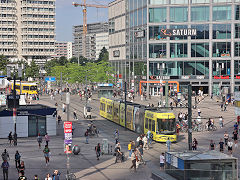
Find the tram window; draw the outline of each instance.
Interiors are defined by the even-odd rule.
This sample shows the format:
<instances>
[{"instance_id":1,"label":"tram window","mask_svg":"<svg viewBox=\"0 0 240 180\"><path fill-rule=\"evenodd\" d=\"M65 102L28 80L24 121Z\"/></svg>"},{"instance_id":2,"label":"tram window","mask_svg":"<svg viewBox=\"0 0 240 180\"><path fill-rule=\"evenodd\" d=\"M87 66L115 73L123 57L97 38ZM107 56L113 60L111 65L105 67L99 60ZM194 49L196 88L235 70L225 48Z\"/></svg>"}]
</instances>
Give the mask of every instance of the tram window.
<instances>
[{"instance_id":1,"label":"tram window","mask_svg":"<svg viewBox=\"0 0 240 180\"><path fill-rule=\"evenodd\" d=\"M155 131L155 121L152 121L152 131L156 132Z\"/></svg>"},{"instance_id":2,"label":"tram window","mask_svg":"<svg viewBox=\"0 0 240 180\"><path fill-rule=\"evenodd\" d=\"M158 128L159 133L174 133L175 131L175 119L157 119L158 126L157 130Z\"/></svg>"},{"instance_id":3,"label":"tram window","mask_svg":"<svg viewBox=\"0 0 240 180\"><path fill-rule=\"evenodd\" d=\"M23 86L23 90L29 90L29 86Z\"/></svg>"},{"instance_id":4,"label":"tram window","mask_svg":"<svg viewBox=\"0 0 240 180\"><path fill-rule=\"evenodd\" d=\"M108 105L107 106L107 113L112 114L112 106Z\"/></svg>"},{"instance_id":5,"label":"tram window","mask_svg":"<svg viewBox=\"0 0 240 180\"><path fill-rule=\"evenodd\" d=\"M152 124L152 120L150 118L149 120L149 130L151 130Z\"/></svg>"},{"instance_id":6,"label":"tram window","mask_svg":"<svg viewBox=\"0 0 240 180\"><path fill-rule=\"evenodd\" d=\"M30 86L30 90L37 90L37 86Z\"/></svg>"},{"instance_id":7,"label":"tram window","mask_svg":"<svg viewBox=\"0 0 240 180\"><path fill-rule=\"evenodd\" d=\"M19 85L15 85L16 90L17 89L20 89L20 86Z\"/></svg>"},{"instance_id":8,"label":"tram window","mask_svg":"<svg viewBox=\"0 0 240 180\"><path fill-rule=\"evenodd\" d=\"M145 118L145 129L148 129L148 118Z\"/></svg>"}]
</instances>

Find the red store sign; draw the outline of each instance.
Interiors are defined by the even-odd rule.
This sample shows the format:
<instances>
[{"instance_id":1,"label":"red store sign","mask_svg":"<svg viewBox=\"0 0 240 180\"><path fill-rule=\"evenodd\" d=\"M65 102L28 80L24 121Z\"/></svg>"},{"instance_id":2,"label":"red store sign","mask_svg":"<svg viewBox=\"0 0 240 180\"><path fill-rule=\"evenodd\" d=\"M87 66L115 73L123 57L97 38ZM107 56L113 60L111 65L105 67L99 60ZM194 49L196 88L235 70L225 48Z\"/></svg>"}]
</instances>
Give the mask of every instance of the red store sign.
<instances>
[{"instance_id":1,"label":"red store sign","mask_svg":"<svg viewBox=\"0 0 240 180\"><path fill-rule=\"evenodd\" d=\"M214 79L230 79L230 76L214 76Z\"/></svg>"}]
</instances>

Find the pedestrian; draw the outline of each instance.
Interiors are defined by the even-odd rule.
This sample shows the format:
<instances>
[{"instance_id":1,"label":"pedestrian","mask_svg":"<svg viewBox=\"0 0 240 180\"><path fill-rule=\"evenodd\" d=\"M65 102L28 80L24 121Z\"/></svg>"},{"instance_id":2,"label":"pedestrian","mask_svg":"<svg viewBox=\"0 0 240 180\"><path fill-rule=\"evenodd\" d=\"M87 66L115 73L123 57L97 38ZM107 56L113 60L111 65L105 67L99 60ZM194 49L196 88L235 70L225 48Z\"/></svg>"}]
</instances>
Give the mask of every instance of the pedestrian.
<instances>
[{"instance_id":1,"label":"pedestrian","mask_svg":"<svg viewBox=\"0 0 240 180\"><path fill-rule=\"evenodd\" d=\"M5 161L6 159L6 161L10 160L9 154L8 153L6 149L4 149L4 152L2 154L2 160Z\"/></svg>"},{"instance_id":2,"label":"pedestrian","mask_svg":"<svg viewBox=\"0 0 240 180\"><path fill-rule=\"evenodd\" d=\"M197 150L197 147L198 143L195 137L193 140L192 146L192 150Z\"/></svg>"},{"instance_id":3,"label":"pedestrian","mask_svg":"<svg viewBox=\"0 0 240 180\"><path fill-rule=\"evenodd\" d=\"M6 159L5 161L4 159L4 161L1 166L1 167L3 170L3 180L8 180L8 172L9 164Z\"/></svg>"},{"instance_id":4,"label":"pedestrian","mask_svg":"<svg viewBox=\"0 0 240 180\"><path fill-rule=\"evenodd\" d=\"M59 114L58 116L58 126L60 124L61 120L61 116Z\"/></svg>"},{"instance_id":5,"label":"pedestrian","mask_svg":"<svg viewBox=\"0 0 240 180\"><path fill-rule=\"evenodd\" d=\"M220 128L223 128L223 119L221 115L219 118L219 124Z\"/></svg>"},{"instance_id":6,"label":"pedestrian","mask_svg":"<svg viewBox=\"0 0 240 180\"><path fill-rule=\"evenodd\" d=\"M39 150L41 147L42 139L42 135L41 137L40 133L38 133L37 141L39 146Z\"/></svg>"},{"instance_id":7,"label":"pedestrian","mask_svg":"<svg viewBox=\"0 0 240 180\"><path fill-rule=\"evenodd\" d=\"M237 121L234 125L234 130L238 130L238 124Z\"/></svg>"},{"instance_id":8,"label":"pedestrian","mask_svg":"<svg viewBox=\"0 0 240 180\"><path fill-rule=\"evenodd\" d=\"M228 152L229 152L231 156L232 154L232 152L233 148L232 150L233 142L230 140L232 139L229 139L227 144L228 148Z\"/></svg>"},{"instance_id":9,"label":"pedestrian","mask_svg":"<svg viewBox=\"0 0 240 180\"><path fill-rule=\"evenodd\" d=\"M201 111L199 107L198 112L198 116L201 116Z\"/></svg>"},{"instance_id":10,"label":"pedestrian","mask_svg":"<svg viewBox=\"0 0 240 180\"><path fill-rule=\"evenodd\" d=\"M101 153L101 149L100 144L99 142L95 148L97 160L99 160L99 159Z\"/></svg>"},{"instance_id":11,"label":"pedestrian","mask_svg":"<svg viewBox=\"0 0 240 180\"><path fill-rule=\"evenodd\" d=\"M144 144L143 147L144 149L148 149L148 147L146 146L148 146L147 142L148 140L145 134L143 136L143 140Z\"/></svg>"},{"instance_id":12,"label":"pedestrian","mask_svg":"<svg viewBox=\"0 0 240 180\"><path fill-rule=\"evenodd\" d=\"M152 137L151 139L152 134L150 130L148 130L147 134L148 142L148 146L150 146L152 142Z\"/></svg>"},{"instance_id":13,"label":"pedestrian","mask_svg":"<svg viewBox=\"0 0 240 180\"><path fill-rule=\"evenodd\" d=\"M20 165L18 167L18 171L19 175L23 174L25 170L25 166L24 161L21 161Z\"/></svg>"},{"instance_id":14,"label":"pedestrian","mask_svg":"<svg viewBox=\"0 0 240 180\"><path fill-rule=\"evenodd\" d=\"M227 109L227 105L228 104L224 103L224 111L228 111L225 109Z\"/></svg>"},{"instance_id":15,"label":"pedestrian","mask_svg":"<svg viewBox=\"0 0 240 180\"><path fill-rule=\"evenodd\" d=\"M38 175L34 175L34 180L39 180Z\"/></svg>"},{"instance_id":16,"label":"pedestrian","mask_svg":"<svg viewBox=\"0 0 240 180\"><path fill-rule=\"evenodd\" d=\"M47 132L45 136L46 145L48 146L49 144L50 138Z\"/></svg>"},{"instance_id":17,"label":"pedestrian","mask_svg":"<svg viewBox=\"0 0 240 180\"><path fill-rule=\"evenodd\" d=\"M227 144L229 137L229 133L228 135L227 131L225 131L224 136L225 146L227 146Z\"/></svg>"},{"instance_id":18,"label":"pedestrian","mask_svg":"<svg viewBox=\"0 0 240 180\"><path fill-rule=\"evenodd\" d=\"M236 144L238 140L238 131L235 129L233 132L233 139Z\"/></svg>"},{"instance_id":19,"label":"pedestrian","mask_svg":"<svg viewBox=\"0 0 240 180\"><path fill-rule=\"evenodd\" d=\"M115 138L116 145L118 143L119 139L119 133L118 129L116 129L114 134Z\"/></svg>"},{"instance_id":20,"label":"pedestrian","mask_svg":"<svg viewBox=\"0 0 240 180\"><path fill-rule=\"evenodd\" d=\"M10 132L8 136L8 138L10 146L12 145L13 139L12 132Z\"/></svg>"},{"instance_id":21,"label":"pedestrian","mask_svg":"<svg viewBox=\"0 0 240 180\"><path fill-rule=\"evenodd\" d=\"M21 156L18 151L16 151L15 156L15 160L16 170L20 165L20 160Z\"/></svg>"},{"instance_id":22,"label":"pedestrian","mask_svg":"<svg viewBox=\"0 0 240 180\"><path fill-rule=\"evenodd\" d=\"M224 150L224 143L222 138L220 138L219 146L220 152L222 152L223 154Z\"/></svg>"},{"instance_id":23,"label":"pedestrian","mask_svg":"<svg viewBox=\"0 0 240 180\"><path fill-rule=\"evenodd\" d=\"M78 120L76 111L73 112L74 120Z\"/></svg>"},{"instance_id":24,"label":"pedestrian","mask_svg":"<svg viewBox=\"0 0 240 180\"><path fill-rule=\"evenodd\" d=\"M115 147L115 150L116 156L115 162L116 164L119 159L122 163L123 159L123 152L122 154L121 149L120 142L118 142Z\"/></svg>"},{"instance_id":25,"label":"pedestrian","mask_svg":"<svg viewBox=\"0 0 240 180\"><path fill-rule=\"evenodd\" d=\"M46 166L48 166L50 157L50 148L49 150L48 145L45 145L45 147L43 151L46 163Z\"/></svg>"},{"instance_id":26,"label":"pedestrian","mask_svg":"<svg viewBox=\"0 0 240 180\"><path fill-rule=\"evenodd\" d=\"M50 174L48 173L46 176L45 180L52 180L52 178Z\"/></svg>"},{"instance_id":27,"label":"pedestrian","mask_svg":"<svg viewBox=\"0 0 240 180\"><path fill-rule=\"evenodd\" d=\"M221 111L223 111L223 102L221 105Z\"/></svg>"},{"instance_id":28,"label":"pedestrian","mask_svg":"<svg viewBox=\"0 0 240 180\"><path fill-rule=\"evenodd\" d=\"M15 132L13 136L13 140L14 146L17 146L17 133Z\"/></svg>"},{"instance_id":29,"label":"pedestrian","mask_svg":"<svg viewBox=\"0 0 240 180\"><path fill-rule=\"evenodd\" d=\"M131 165L130 169L134 168L135 173L136 171L136 158L137 160L136 155L136 148L131 155L132 167Z\"/></svg>"},{"instance_id":30,"label":"pedestrian","mask_svg":"<svg viewBox=\"0 0 240 180\"><path fill-rule=\"evenodd\" d=\"M215 142L214 144L213 140L210 141L209 149L211 150L215 150Z\"/></svg>"},{"instance_id":31,"label":"pedestrian","mask_svg":"<svg viewBox=\"0 0 240 180\"><path fill-rule=\"evenodd\" d=\"M164 170L165 158L164 154L163 152L160 156L160 170Z\"/></svg>"},{"instance_id":32,"label":"pedestrian","mask_svg":"<svg viewBox=\"0 0 240 180\"><path fill-rule=\"evenodd\" d=\"M132 150L131 148L132 142L131 140L128 145L129 157L130 158L131 158Z\"/></svg>"},{"instance_id":33,"label":"pedestrian","mask_svg":"<svg viewBox=\"0 0 240 180\"><path fill-rule=\"evenodd\" d=\"M89 134L88 129L87 129L84 135L86 138L86 144L89 144L88 139L89 141Z\"/></svg>"},{"instance_id":34,"label":"pedestrian","mask_svg":"<svg viewBox=\"0 0 240 180\"><path fill-rule=\"evenodd\" d=\"M168 149L168 152L170 152L170 150L171 142L169 138L168 139L166 142L166 145Z\"/></svg>"},{"instance_id":35,"label":"pedestrian","mask_svg":"<svg viewBox=\"0 0 240 180\"><path fill-rule=\"evenodd\" d=\"M55 170L52 176L52 180L60 180L60 177L61 173L57 170Z\"/></svg>"}]
</instances>

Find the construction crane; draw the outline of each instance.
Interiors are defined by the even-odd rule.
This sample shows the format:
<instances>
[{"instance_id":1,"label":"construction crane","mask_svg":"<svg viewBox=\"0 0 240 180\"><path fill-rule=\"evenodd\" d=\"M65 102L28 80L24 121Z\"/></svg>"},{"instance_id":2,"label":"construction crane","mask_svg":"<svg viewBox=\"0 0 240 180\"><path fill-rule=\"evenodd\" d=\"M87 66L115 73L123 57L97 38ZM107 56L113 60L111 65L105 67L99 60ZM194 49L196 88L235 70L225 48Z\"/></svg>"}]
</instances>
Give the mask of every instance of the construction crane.
<instances>
[{"instance_id":1,"label":"construction crane","mask_svg":"<svg viewBox=\"0 0 240 180\"><path fill-rule=\"evenodd\" d=\"M87 27L87 7L103 8L108 8L108 6L103 5L87 4L86 5L86 0L83 0L83 2L84 3L80 4L73 2L72 5L74 5L76 7L83 7L83 35L82 42L83 52L83 56L86 57L86 43Z\"/></svg>"}]
</instances>

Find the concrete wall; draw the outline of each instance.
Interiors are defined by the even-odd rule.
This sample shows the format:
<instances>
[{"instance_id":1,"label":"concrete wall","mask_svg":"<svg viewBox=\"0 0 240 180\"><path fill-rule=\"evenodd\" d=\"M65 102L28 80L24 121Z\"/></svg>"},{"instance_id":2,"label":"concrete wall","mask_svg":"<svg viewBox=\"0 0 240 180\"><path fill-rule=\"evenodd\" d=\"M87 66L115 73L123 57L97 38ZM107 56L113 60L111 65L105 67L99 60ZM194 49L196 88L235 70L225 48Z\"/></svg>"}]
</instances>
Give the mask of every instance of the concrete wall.
<instances>
[{"instance_id":1,"label":"concrete wall","mask_svg":"<svg viewBox=\"0 0 240 180\"><path fill-rule=\"evenodd\" d=\"M13 117L9 116L5 116L7 117L0 117L0 138L7 138L10 131L12 131L14 134L14 126ZM28 137L28 116L18 116L17 119L17 131L18 137Z\"/></svg>"}]
</instances>

